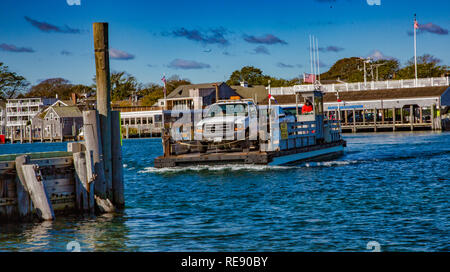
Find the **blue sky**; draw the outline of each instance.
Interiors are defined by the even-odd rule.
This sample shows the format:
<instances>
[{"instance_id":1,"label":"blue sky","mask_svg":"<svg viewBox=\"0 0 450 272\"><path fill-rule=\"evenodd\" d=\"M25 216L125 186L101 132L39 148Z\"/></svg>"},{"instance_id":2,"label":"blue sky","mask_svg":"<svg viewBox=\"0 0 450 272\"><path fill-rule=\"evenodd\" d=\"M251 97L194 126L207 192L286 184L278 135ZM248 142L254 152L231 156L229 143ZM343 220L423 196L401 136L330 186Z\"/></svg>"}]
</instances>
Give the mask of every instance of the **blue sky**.
<instances>
[{"instance_id":1,"label":"blue sky","mask_svg":"<svg viewBox=\"0 0 450 272\"><path fill-rule=\"evenodd\" d=\"M164 73L168 76L177 74L196 83L226 80L233 71L245 65L252 65L262 69L264 73L278 77L291 78L309 71L309 34L315 35L319 41L321 66L321 72L325 71L339 58L355 56L367 57L375 52L384 56L398 58L403 65L413 54L413 37L407 33L413 30L413 16L415 12L421 28L418 38L418 55L429 53L441 60L441 64L450 65L450 40L448 31L450 27L450 1L446 0L379 0L381 5L368 5L377 0L308 0L298 1L240 0L183 0L150 1L88 0L2 0L0 4L0 62L4 62L12 70L26 77L32 85L46 78L63 77L74 83L91 84L95 71L93 49L92 22L109 22L111 65L111 71L127 71L143 83L155 82L159 84Z\"/></svg>"}]
</instances>

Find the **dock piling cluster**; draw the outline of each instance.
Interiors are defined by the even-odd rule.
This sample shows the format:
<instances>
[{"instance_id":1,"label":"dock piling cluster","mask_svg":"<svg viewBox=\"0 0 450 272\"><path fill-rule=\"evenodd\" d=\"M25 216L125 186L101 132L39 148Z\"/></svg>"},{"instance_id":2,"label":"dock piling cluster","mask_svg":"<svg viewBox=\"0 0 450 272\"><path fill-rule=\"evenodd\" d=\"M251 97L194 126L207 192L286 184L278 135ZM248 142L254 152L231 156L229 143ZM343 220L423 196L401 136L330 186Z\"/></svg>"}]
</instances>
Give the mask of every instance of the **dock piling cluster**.
<instances>
[{"instance_id":1,"label":"dock piling cluster","mask_svg":"<svg viewBox=\"0 0 450 272\"><path fill-rule=\"evenodd\" d=\"M83 112L84 130L84 142L68 143L67 152L52 152L4 155L0 156L0 220L20 220L25 221L35 218L42 220L54 220L56 214L73 212L89 214L98 213L109 213L124 207L124 190L120 126L120 113L116 111L111 111L109 74L108 27L107 23L94 23L94 40L96 60L97 82L97 110L88 110Z\"/></svg>"}]
</instances>

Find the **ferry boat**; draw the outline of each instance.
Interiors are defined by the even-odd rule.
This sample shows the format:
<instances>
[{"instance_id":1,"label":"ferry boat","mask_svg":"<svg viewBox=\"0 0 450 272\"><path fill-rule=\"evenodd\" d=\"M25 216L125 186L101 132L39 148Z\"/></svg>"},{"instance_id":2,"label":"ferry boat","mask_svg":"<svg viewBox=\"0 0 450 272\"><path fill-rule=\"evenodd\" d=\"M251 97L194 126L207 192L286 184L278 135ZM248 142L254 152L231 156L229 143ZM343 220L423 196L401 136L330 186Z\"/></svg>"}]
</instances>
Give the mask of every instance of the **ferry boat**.
<instances>
[{"instance_id":1,"label":"ferry boat","mask_svg":"<svg viewBox=\"0 0 450 272\"><path fill-rule=\"evenodd\" d=\"M303 99L304 104L310 105L309 110L300 108L298 101L294 112L285 110L278 105L258 106L252 100L235 98L218 102L212 105L205 111L163 111L164 127L162 138L164 155L156 158L153 165L157 168L181 166L236 163L242 164L285 165L294 164L303 161L327 160L341 156L347 143L342 139L339 120L330 120L325 117L323 110L323 94L320 90L310 91L296 92L296 101Z\"/></svg>"}]
</instances>

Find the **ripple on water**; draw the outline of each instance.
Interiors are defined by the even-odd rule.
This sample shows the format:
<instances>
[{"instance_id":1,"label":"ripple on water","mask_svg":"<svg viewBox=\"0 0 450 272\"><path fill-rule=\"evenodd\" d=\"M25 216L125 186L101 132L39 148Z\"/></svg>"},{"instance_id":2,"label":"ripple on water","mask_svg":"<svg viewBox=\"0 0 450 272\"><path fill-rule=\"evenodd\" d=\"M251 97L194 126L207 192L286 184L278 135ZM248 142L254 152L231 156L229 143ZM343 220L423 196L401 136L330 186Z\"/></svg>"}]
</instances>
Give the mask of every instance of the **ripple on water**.
<instances>
[{"instance_id":1,"label":"ripple on water","mask_svg":"<svg viewBox=\"0 0 450 272\"><path fill-rule=\"evenodd\" d=\"M366 246L369 241L378 241L382 250L395 251L448 251L450 242L450 207L449 203L450 133L378 133L345 135L348 145L345 156L333 161L303 163L295 166L270 166L228 165L180 167L158 169L153 167L153 159L162 153L160 139L124 140L123 148L126 207L125 212L111 216L89 218L71 217L58 219L50 224L9 224L0 226L0 251L25 251L29 250L48 251L65 251L69 241L79 241L83 251L199 251L211 250L230 251L367 251ZM66 144L54 144L23 145L25 152L65 150ZM0 146L0 153L17 153L18 145Z\"/></svg>"}]
</instances>

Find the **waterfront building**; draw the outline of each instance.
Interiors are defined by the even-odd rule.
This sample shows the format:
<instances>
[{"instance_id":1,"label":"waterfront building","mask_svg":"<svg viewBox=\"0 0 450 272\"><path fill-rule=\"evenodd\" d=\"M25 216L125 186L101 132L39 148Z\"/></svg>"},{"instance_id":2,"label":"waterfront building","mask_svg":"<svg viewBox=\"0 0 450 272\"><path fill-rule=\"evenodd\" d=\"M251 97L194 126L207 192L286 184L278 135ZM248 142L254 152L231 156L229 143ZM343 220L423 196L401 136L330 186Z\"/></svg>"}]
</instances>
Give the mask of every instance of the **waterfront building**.
<instances>
[{"instance_id":1,"label":"waterfront building","mask_svg":"<svg viewBox=\"0 0 450 272\"><path fill-rule=\"evenodd\" d=\"M238 94L229 86L224 82L216 82L212 83L194 84L180 86L167 95L166 101L167 105L166 105L165 109L170 110L183 110L190 109L196 110L201 109L216 102L216 89L217 87L218 95L219 99L228 99L232 96L238 96ZM159 99L157 105L164 108L164 99Z\"/></svg>"},{"instance_id":2,"label":"waterfront building","mask_svg":"<svg viewBox=\"0 0 450 272\"><path fill-rule=\"evenodd\" d=\"M8 135L19 134L21 128L30 124L31 124L31 119L37 114L45 107L50 105L56 101L56 98L22 98L20 99L7 99L6 108L6 129Z\"/></svg>"}]
</instances>

